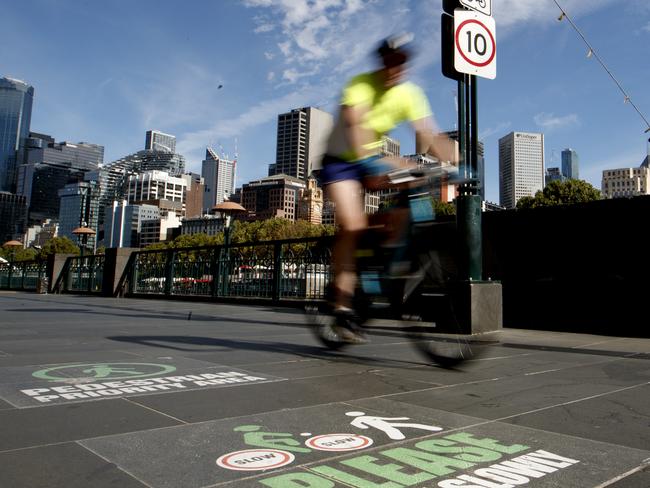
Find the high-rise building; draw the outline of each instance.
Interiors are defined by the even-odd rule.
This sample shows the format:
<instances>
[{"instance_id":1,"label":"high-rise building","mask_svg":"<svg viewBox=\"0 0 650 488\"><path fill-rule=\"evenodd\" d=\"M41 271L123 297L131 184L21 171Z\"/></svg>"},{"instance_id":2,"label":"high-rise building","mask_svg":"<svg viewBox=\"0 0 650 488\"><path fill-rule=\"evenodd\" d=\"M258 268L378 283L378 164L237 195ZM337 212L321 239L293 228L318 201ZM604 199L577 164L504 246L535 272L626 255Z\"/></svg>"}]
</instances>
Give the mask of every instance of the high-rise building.
<instances>
[{"instance_id":1,"label":"high-rise building","mask_svg":"<svg viewBox=\"0 0 650 488\"><path fill-rule=\"evenodd\" d=\"M518 200L525 196L534 196L537 191L543 190L544 186L544 135L540 133L513 132L499 139L499 175L500 185L499 189L500 199L500 204L508 209L515 208Z\"/></svg>"},{"instance_id":2,"label":"high-rise building","mask_svg":"<svg viewBox=\"0 0 650 488\"><path fill-rule=\"evenodd\" d=\"M105 213L105 247L139 247L139 237L142 226L142 222L156 220L160 218L160 212L157 206L143 204L139 205L135 205L129 204L125 201L120 202L114 201L110 207L106 208Z\"/></svg>"},{"instance_id":3,"label":"high-rise building","mask_svg":"<svg viewBox=\"0 0 650 488\"><path fill-rule=\"evenodd\" d=\"M166 200L179 203L183 206L187 187L187 183L184 178L171 176L167 173L163 171L148 171L140 174L130 176L128 182L128 187L126 197L128 203L138 203L146 201Z\"/></svg>"},{"instance_id":4,"label":"high-rise building","mask_svg":"<svg viewBox=\"0 0 650 488\"><path fill-rule=\"evenodd\" d=\"M577 152L570 148L564 149L561 154L562 162L562 174L568 179L579 179L579 158Z\"/></svg>"},{"instance_id":5,"label":"high-rise building","mask_svg":"<svg viewBox=\"0 0 650 488\"><path fill-rule=\"evenodd\" d=\"M200 175L195 173L188 173L181 176L186 182L185 211L185 218L193 218L200 217L203 213L203 201L205 190L204 178Z\"/></svg>"},{"instance_id":6,"label":"high-rise building","mask_svg":"<svg viewBox=\"0 0 650 488\"><path fill-rule=\"evenodd\" d=\"M34 88L22 81L4 77L0 79L0 191L11 192L15 191L17 165L20 161L19 153L28 137L30 128Z\"/></svg>"},{"instance_id":7,"label":"high-rise building","mask_svg":"<svg viewBox=\"0 0 650 488\"><path fill-rule=\"evenodd\" d=\"M567 178L562 172L559 167L552 167L546 169L545 180L545 185L547 185L553 181L558 181L563 182L567 180Z\"/></svg>"},{"instance_id":8,"label":"high-rise building","mask_svg":"<svg viewBox=\"0 0 650 488\"><path fill-rule=\"evenodd\" d=\"M60 198L59 213L58 217L59 223L58 235L70 238L73 242L77 243L78 239L72 232L75 228L83 226L91 228L97 233L98 226L99 204L99 193L95 182L80 181L66 185L57 192ZM97 234L88 236L86 243L88 247L95 248Z\"/></svg>"},{"instance_id":9,"label":"high-rise building","mask_svg":"<svg viewBox=\"0 0 650 488\"><path fill-rule=\"evenodd\" d=\"M173 176L179 176L185 173L185 159L182 155L174 153L155 150L143 150L110 163L105 168L114 172L121 171L128 174L136 174L148 171L155 170L164 171Z\"/></svg>"},{"instance_id":10,"label":"high-rise building","mask_svg":"<svg viewBox=\"0 0 650 488\"><path fill-rule=\"evenodd\" d=\"M228 159L224 157L219 157L215 151L208 147L206 150L206 156L202 163L202 168L201 175L204 181L203 212L207 214L211 211L214 206L227 200L235 192L235 181L236 161Z\"/></svg>"},{"instance_id":11,"label":"high-rise building","mask_svg":"<svg viewBox=\"0 0 650 488\"><path fill-rule=\"evenodd\" d=\"M311 175L312 170L318 163L324 153L328 137L333 127L333 115L313 107L305 107L292 110L278 116L276 156L276 163L269 166L269 176L283 174L305 180Z\"/></svg>"},{"instance_id":12,"label":"high-rise building","mask_svg":"<svg viewBox=\"0 0 650 488\"><path fill-rule=\"evenodd\" d=\"M162 151L162 152L175 153L176 151L176 137L156 130L148 130L146 133L145 150Z\"/></svg>"},{"instance_id":13,"label":"high-rise building","mask_svg":"<svg viewBox=\"0 0 650 488\"><path fill-rule=\"evenodd\" d=\"M96 170L103 161L104 147L99 145L81 142L75 144L68 142L56 143L51 136L31 132L26 142L24 150L25 158L23 164L19 164L16 193L26 196L29 212L29 224L34 225L49 219L58 219L60 199L58 193L67 184L83 181L87 172Z\"/></svg>"},{"instance_id":14,"label":"high-rise building","mask_svg":"<svg viewBox=\"0 0 650 488\"><path fill-rule=\"evenodd\" d=\"M26 228L27 210L26 197L7 192L0 191L0 243L15 239L20 239Z\"/></svg>"},{"instance_id":15,"label":"high-rise building","mask_svg":"<svg viewBox=\"0 0 650 488\"><path fill-rule=\"evenodd\" d=\"M241 204L248 212L248 218L252 220L263 220L276 217L296 221L297 205L300 197L300 193L306 186L304 180L286 175L275 175L244 184L242 188L242 200Z\"/></svg>"}]
</instances>

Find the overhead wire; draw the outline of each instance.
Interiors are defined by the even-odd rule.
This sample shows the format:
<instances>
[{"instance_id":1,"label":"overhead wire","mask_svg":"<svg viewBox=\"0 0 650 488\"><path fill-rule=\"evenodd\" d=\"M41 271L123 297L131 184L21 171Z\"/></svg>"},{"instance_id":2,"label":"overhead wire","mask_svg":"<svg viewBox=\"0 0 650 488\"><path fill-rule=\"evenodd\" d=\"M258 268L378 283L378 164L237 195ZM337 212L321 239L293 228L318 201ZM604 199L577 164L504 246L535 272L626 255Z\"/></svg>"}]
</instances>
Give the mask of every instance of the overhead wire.
<instances>
[{"instance_id":1,"label":"overhead wire","mask_svg":"<svg viewBox=\"0 0 650 488\"><path fill-rule=\"evenodd\" d=\"M630 104L642 119L646 125L645 133L650 132L650 123L639 109L634 103L629 95L598 54L597 52L589 42L584 35L557 0L553 0L562 13L558 18L558 21L562 21L565 18L582 39L583 41L589 49L587 55L588 58L595 57L617 86L623 95L624 97L624 103Z\"/></svg>"}]
</instances>

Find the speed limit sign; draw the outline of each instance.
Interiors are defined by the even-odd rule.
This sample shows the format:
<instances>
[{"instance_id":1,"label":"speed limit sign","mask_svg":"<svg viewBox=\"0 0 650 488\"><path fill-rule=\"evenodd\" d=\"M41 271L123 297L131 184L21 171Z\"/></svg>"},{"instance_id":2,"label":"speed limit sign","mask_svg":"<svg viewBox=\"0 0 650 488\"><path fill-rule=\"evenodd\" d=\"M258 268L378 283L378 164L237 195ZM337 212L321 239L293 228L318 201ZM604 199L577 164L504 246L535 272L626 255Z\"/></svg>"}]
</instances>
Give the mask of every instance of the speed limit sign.
<instances>
[{"instance_id":1,"label":"speed limit sign","mask_svg":"<svg viewBox=\"0 0 650 488\"><path fill-rule=\"evenodd\" d=\"M495 23L493 18L473 11L456 10L454 14L454 68L459 72L491 79L496 78L496 44Z\"/></svg>"}]
</instances>

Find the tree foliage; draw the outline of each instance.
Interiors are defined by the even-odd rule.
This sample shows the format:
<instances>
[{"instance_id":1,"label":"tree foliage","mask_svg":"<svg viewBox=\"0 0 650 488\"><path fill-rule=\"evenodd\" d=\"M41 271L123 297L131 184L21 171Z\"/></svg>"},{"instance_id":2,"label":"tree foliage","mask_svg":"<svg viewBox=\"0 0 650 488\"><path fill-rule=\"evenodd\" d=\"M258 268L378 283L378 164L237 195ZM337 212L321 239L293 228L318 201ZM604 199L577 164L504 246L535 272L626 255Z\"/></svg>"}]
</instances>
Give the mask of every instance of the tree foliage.
<instances>
[{"instance_id":1,"label":"tree foliage","mask_svg":"<svg viewBox=\"0 0 650 488\"><path fill-rule=\"evenodd\" d=\"M79 255L80 253L79 248L72 240L64 236L62 237L56 237L51 239L44 244L39 254L42 259L46 259L48 255L58 253Z\"/></svg>"},{"instance_id":2,"label":"tree foliage","mask_svg":"<svg viewBox=\"0 0 650 488\"><path fill-rule=\"evenodd\" d=\"M543 191L538 191L534 197L524 197L519 200L517 204L517 209L523 209L575 204L599 200L602 198L601 192L585 181L573 179L563 181L552 181L545 187Z\"/></svg>"},{"instance_id":3,"label":"tree foliage","mask_svg":"<svg viewBox=\"0 0 650 488\"><path fill-rule=\"evenodd\" d=\"M267 219L269 220L248 222L244 221L235 221L231 228L231 244L300 238L334 235L335 227L331 225L315 225L301 220L296 222L279 218ZM166 249L180 249L184 248L217 245L224 244L224 234L220 233L215 236L209 236L203 233L188 235L179 235L173 241L156 243L146 247L147 250Z\"/></svg>"},{"instance_id":4,"label":"tree foliage","mask_svg":"<svg viewBox=\"0 0 650 488\"><path fill-rule=\"evenodd\" d=\"M315 225L303 220L294 222L286 219L274 218L269 220L248 222L236 221L231 230L231 241L235 243L256 242L270 240L278 240L315 237L327 235L333 235L335 230L334 226L328 225Z\"/></svg>"},{"instance_id":5,"label":"tree foliage","mask_svg":"<svg viewBox=\"0 0 650 488\"><path fill-rule=\"evenodd\" d=\"M38 255L38 251L34 249L29 248L25 249L21 248L15 249L0 247L0 256L8 261L34 261Z\"/></svg>"},{"instance_id":6,"label":"tree foliage","mask_svg":"<svg viewBox=\"0 0 650 488\"><path fill-rule=\"evenodd\" d=\"M451 216L456 215L456 207L454 203L444 202L439 200L433 199L433 203L434 211L436 216Z\"/></svg>"}]
</instances>

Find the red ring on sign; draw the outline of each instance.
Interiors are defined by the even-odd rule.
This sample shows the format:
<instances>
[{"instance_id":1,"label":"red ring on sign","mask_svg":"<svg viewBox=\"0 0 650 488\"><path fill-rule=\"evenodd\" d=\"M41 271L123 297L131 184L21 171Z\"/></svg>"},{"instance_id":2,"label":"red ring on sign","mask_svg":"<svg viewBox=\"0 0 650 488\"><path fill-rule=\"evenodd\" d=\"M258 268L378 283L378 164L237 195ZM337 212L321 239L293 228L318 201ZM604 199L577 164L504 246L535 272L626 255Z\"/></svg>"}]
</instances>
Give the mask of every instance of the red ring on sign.
<instances>
[{"instance_id":1,"label":"red ring on sign","mask_svg":"<svg viewBox=\"0 0 650 488\"><path fill-rule=\"evenodd\" d=\"M291 463L295 458L292 453L285 451L273 449L251 449L247 450L237 451L222 456L216 460L216 464L227 469L239 471L259 471L278 468ZM243 467L236 465L229 464L230 459L235 456L242 454L260 452L262 451L271 452L280 455L282 458L280 462L271 466L255 467Z\"/></svg>"},{"instance_id":2,"label":"red ring on sign","mask_svg":"<svg viewBox=\"0 0 650 488\"><path fill-rule=\"evenodd\" d=\"M362 449L369 446L373 444L373 440L365 436L360 435L356 434L325 434L310 438L304 444L311 448L322 451L335 451L340 452L356 450ZM333 436L338 436L353 437L362 441L362 444L358 446L347 448L326 448L318 445L317 443L319 439Z\"/></svg>"},{"instance_id":3,"label":"red ring on sign","mask_svg":"<svg viewBox=\"0 0 650 488\"><path fill-rule=\"evenodd\" d=\"M473 19L469 19L462 22L458 27L456 31L455 37L456 47L463 58L469 63L473 65L478 67L482 67L486 66L491 63L494 58L496 54L496 44L493 36L491 32L484 24L477 20ZM458 46L460 46L459 38L461 29L467 24L475 23L484 28L489 35L493 47L491 56L488 60L482 63L477 63L469 59L465 54Z\"/></svg>"}]
</instances>

